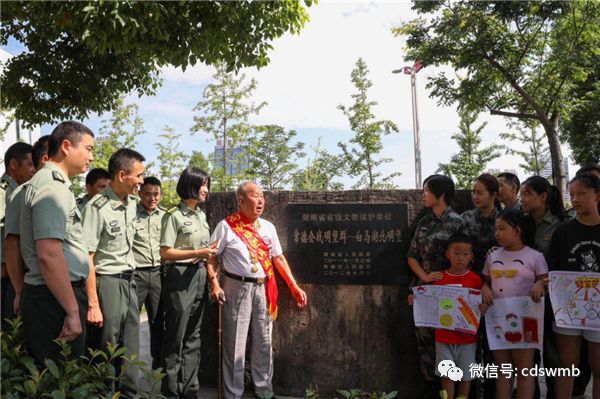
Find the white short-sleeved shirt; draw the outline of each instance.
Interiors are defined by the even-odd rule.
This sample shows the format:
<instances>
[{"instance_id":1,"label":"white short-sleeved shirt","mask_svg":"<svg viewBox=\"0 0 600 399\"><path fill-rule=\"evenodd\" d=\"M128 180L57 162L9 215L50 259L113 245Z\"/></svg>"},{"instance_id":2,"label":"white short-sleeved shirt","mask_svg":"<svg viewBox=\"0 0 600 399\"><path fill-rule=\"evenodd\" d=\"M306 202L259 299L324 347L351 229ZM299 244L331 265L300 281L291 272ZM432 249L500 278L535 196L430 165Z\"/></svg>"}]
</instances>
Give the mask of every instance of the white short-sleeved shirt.
<instances>
[{"instance_id":1,"label":"white short-sleeved shirt","mask_svg":"<svg viewBox=\"0 0 600 399\"><path fill-rule=\"evenodd\" d=\"M210 240L211 243L221 240L217 250L217 254L220 258L224 269L230 273L246 277L255 277L260 278L265 276L263 268L259 266L258 271L254 273L251 270L253 266L248 248L229 226L226 220L222 220L218 224L212 234ZM274 225L265 219L258 218L258 233L269 247L271 257L276 257L283 254L280 242Z\"/></svg>"}]
</instances>

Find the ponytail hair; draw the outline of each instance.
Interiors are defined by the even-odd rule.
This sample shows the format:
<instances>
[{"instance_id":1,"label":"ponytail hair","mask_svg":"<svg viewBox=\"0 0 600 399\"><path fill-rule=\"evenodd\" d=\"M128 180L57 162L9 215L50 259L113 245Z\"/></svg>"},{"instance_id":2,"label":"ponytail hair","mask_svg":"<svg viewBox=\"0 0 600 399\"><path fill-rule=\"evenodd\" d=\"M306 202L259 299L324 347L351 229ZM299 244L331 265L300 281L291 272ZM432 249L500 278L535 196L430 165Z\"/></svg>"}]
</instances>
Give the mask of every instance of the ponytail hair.
<instances>
[{"instance_id":1,"label":"ponytail hair","mask_svg":"<svg viewBox=\"0 0 600 399\"><path fill-rule=\"evenodd\" d=\"M546 205L552 215L558 217L561 221L565 219L566 213L561 193L559 189L555 186L550 184L548 180L540 176L533 176L526 179L522 186L527 186L539 195L545 193L547 194Z\"/></svg>"},{"instance_id":2,"label":"ponytail hair","mask_svg":"<svg viewBox=\"0 0 600 399\"><path fill-rule=\"evenodd\" d=\"M495 199L494 204L497 210L502 210L501 205L498 197L499 193L499 185L498 181L496 177L488 173L484 173L476 178L475 182L481 183L486 189L490 195L497 194Z\"/></svg>"},{"instance_id":3,"label":"ponytail hair","mask_svg":"<svg viewBox=\"0 0 600 399\"><path fill-rule=\"evenodd\" d=\"M574 182L578 182L585 185L587 187L593 189L596 193L600 193L600 178L591 172L577 174L569 183L571 186ZM597 203L599 215L600 213L600 201Z\"/></svg>"},{"instance_id":4,"label":"ponytail hair","mask_svg":"<svg viewBox=\"0 0 600 399\"><path fill-rule=\"evenodd\" d=\"M521 239L524 245L534 248L535 246L535 228L536 230L535 221L528 215L526 215L519 210L513 209L505 209L500 214L498 218L503 220L510 226L514 228L519 228L521 232Z\"/></svg>"}]
</instances>

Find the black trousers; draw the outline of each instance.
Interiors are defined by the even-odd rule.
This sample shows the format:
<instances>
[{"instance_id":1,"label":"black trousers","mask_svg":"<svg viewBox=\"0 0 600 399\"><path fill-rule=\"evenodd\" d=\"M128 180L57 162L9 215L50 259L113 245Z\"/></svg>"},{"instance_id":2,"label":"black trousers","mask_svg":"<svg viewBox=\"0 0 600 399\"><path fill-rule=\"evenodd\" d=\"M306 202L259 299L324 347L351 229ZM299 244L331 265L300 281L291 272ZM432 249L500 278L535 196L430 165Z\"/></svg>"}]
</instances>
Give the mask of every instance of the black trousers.
<instances>
[{"instance_id":1,"label":"black trousers","mask_svg":"<svg viewBox=\"0 0 600 399\"><path fill-rule=\"evenodd\" d=\"M44 365L45 359L60 359L60 347L53 341L58 337L63 326L66 313L46 285L33 285L25 284L22 295L21 304L21 310L23 322L24 335L28 352L40 365ZM79 308L79 314L83 332L75 340L70 342L72 351L71 357L76 358L85 354L85 338L86 320L88 304L85 286L73 287Z\"/></svg>"},{"instance_id":2,"label":"black trousers","mask_svg":"<svg viewBox=\"0 0 600 399\"><path fill-rule=\"evenodd\" d=\"M15 315L14 314L14 307L15 292L10 280L10 278L7 277L0 279L1 284L0 287L0 297L1 325L3 331L6 327L6 319L13 319Z\"/></svg>"}]
</instances>

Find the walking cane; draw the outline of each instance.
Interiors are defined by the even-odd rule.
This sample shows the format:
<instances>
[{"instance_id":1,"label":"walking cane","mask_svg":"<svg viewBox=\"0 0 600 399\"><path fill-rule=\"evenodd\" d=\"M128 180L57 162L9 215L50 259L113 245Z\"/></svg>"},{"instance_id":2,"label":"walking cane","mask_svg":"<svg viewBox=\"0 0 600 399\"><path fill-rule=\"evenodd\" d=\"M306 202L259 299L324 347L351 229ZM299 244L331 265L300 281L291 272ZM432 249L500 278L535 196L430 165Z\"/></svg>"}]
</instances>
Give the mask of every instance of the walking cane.
<instances>
[{"instance_id":1,"label":"walking cane","mask_svg":"<svg viewBox=\"0 0 600 399\"><path fill-rule=\"evenodd\" d=\"M223 378L222 377L222 364L223 360L222 347L222 303L218 301L218 361L218 386L217 399L222 399Z\"/></svg>"}]
</instances>

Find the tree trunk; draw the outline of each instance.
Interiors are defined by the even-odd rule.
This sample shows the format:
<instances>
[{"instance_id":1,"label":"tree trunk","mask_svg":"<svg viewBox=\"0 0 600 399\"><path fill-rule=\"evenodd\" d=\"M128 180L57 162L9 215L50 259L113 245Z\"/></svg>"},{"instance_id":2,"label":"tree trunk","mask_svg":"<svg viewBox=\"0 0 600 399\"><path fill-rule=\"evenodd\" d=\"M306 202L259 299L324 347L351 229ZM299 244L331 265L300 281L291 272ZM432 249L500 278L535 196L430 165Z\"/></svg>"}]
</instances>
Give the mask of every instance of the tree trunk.
<instances>
[{"instance_id":1,"label":"tree trunk","mask_svg":"<svg viewBox=\"0 0 600 399\"><path fill-rule=\"evenodd\" d=\"M554 185L558 187L558 188L563 196L566 192L566 175L563 163L563 157L558 135L558 127L559 117L557 112L555 112L548 122L542 121L542 124L545 130L549 145L552 165L552 176Z\"/></svg>"}]
</instances>

